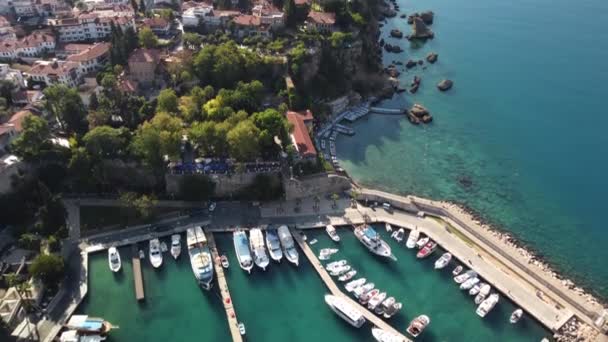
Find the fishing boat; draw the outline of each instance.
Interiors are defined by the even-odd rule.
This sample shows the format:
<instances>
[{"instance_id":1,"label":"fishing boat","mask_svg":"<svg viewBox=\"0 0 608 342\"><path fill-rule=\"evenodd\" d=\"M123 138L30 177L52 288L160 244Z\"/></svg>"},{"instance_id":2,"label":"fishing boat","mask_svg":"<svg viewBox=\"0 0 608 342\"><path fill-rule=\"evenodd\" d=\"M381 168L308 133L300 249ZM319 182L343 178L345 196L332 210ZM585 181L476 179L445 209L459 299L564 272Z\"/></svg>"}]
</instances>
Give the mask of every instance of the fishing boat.
<instances>
[{"instance_id":1,"label":"fishing boat","mask_svg":"<svg viewBox=\"0 0 608 342\"><path fill-rule=\"evenodd\" d=\"M460 289L463 290L470 290L472 287L480 282L479 278L475 277L472 277L467 280L460 285Z\"/></svg>"},{"instance_id":2,"label":"fishing boat","mask_svg":"<svg viewBox=\"0 0 608 342\"><path fill-rule=\"evenodd\" d=\"M357 288L353 291L355 298L359 298L363 295L374 289L375 284L373 283L368 283L366 284L361 286Z\"/></svg>"},{"instance_id":3,"label":"fishing boat","mask_svg":"<svg viewBox=\"0 0 608 342\"><path fill-rule=\"evenodd\" d=\"M195 226L197 227L187 229L186 234L186 239L188 252L193 273L199 285L206 290L210 290L212 286L213 276L213 262L208 242L201 226Z\"/></svg>"},{"instance_id":4,"label":"fishing boat","mask_svg":"<svg viewBox=\"0 0 608 342\"><path fill-rule=\"evenodd\" d=\"M161 241L160 245L160 249L162 253L164 253L168 251L168 247L166 243L163 241Z\"/></svg>"},{"instance_id":5,"label":"fishing boat","mask_svg":"<svg viewBox=\"0 0 608 342\"><path fill-rule=\"evenodd\" d=\"M372 298L380 293L380 290L376 289L372 289L372 290L366 293L365 293L358 298L359 302L363 305L366 305L369 301Z\"/></svg>"},{"instance_id":6,"label":"fishing boat","mask_svg":"<svg viewBox=\"0 0 608 342\"><path fill-rule=\"evenodd\" d=\"M452 255L451 254L446 252L438 259L436 261L434 265L434 268L437 269L442 269L446 267L451 260L452 259Z\"/></svg>"},{"instance_id":7,"label":"fishing boat","mask_svg":"<svg viewBox=\"0 0 608 342\"><path fill-rule=\"evenodd\" d=\"M463 268L463 266L461 265L459 265L453 269L452 274L453 276L457 276L458 275L462 272Z\"/></svg>"},{"instance_id":8,"label":"fishing boat","mask_svg":"<svg viewBox=\"0 0 608 342\"><path fill-rule=\"evenodd\" d=\"M181 237L179 234L175 234L171 236L171 255L176 259L180 256L181 252Z\"/></svg>"},{"instance_id":9,"label":"fishing boat","mask_svg":"<svg viewBox=\"0 0 608 342\"><path fill-rule=\"evenodd\" d=\"M483 318L493 309L498 302L499 300L499 296L497 293L493 293L479 305L476 311L477 315Z\"/></svg>"},{"instance_id":10,"label":"fishing boat","mask_svg":"<svg viewBox=\"0 0 608 342\"><path fill-rule=\"evenodd\" d=\"M515 324L516 323L520 320L523 315L523 311L521 308L517 308L511 315L509 321L511 324Z\"/></svg>"},{"instance_id":11,"label":"fishing boat","mask_svg":"<svg viewBox=\"0 0 608 342\"><path fill-rule=\"evenodd\" d=\"M334 226L332 225L327 225L326 227L326 231L330 238L335 242L339 242L340 240L340 238Z\"/></svg>"},{"instance_id":12,"label":"fishing boat","mask_svg":"<svg viewBox=\"0 0 608 342\"><path fill-rule=\"evenodd\" d=\"M392 233L392 227L389 223L385 223L385 227L386 231L390 233L391 231Z\"/></svg>"},{"instance_id":13,"label":"fishing boat","mask_svg":"<svg viewBox=\"0 0 608 342\"><path fill-rule=\"evenodd\" d=\"M459 284L460 284L473 277L477 277L477 273L475 271L471 270L470 270L466 272L455 277L454 276L454 281Z\"/></svg>"},{"instance_id":14,"label":"fishing boat","mask_svg":"<svg viewBox=\"0 0 608 342\"><path fill-rule=\"evenodd\" d=\"M364 285L366 281L366 278L358 278L358 279L350 281L345 286L345 290L346 288L347 292L351 292L355 290L357 288Z\"/></svg>"},{"instance_id":15,"label":"fishing boat","mask_svg":"<svg viewBox=\"0 0 608 342\"><path fill-rule=\"evenodd\" d=\"M479 292L475 298L475 304L479 305L487 296L490 292L491 291L491 287L489 284L485 283L484 283L480 286L480 290Z\"/></svg>"},{"instance_id":16,"label":"fishing boat","mask_svg":"<svg viewBox=\"0 0 608 342\"><path fill-rule=\"evenodd\" d=\"M396 261L396 257L392 254L390 246L385 241L381 239L378 233L370 226L360 226L355 228L354 233L357 238L368 250L377 255L384 257L390 258Z\"/></svg>"},{"instance_id":17,"label":"fishing boat","mask_svg":"<svg viewBox=\"0 0 608 342\"><path fill-rule=\"evenodd\" d=\"M372 334L374 338L377 342L402 342L404 341L402 337L391 332L378 328L374 327L373 329L372 327Z\"/></svg>"},{"instance_id":18,"label":"fishing boat","mask_svg":"<svg viewBox=\"0 0 608 342\"><path fill-rule=\"evenodd\" d=\"M276 229L268 229L266 232L266 245L268 249L271 259L280 262L283 256L279 239L278 234Z\"/></svg>"},{"instance_id":19,"label":"fishing boat","mask_svg":"<svg viewBox=\"0 0 608 342\"><path fill-rule=\"evenodd\" d=\"M86 335L97 335L106 336L113 328L117 328L107 321L101 318L91 317L87 315L72 315L68 321L65 325L66 328L75 331L79 334Z\"/></svg>"},{"instance_id":20,"label":"fishing boat","mask_svg":"<svg viewBox=\"0 0 608 342\"><path fill-rule=\"evenodd\" d=\"M254 262L257 266L265 271L269 263L269 259L266 253L266 247L265 247L263 234L261 230L257 228L252 228L250 232L249 240L251 249L253 256Z\"/></svg>"},{"instance_id":21,"label":"fishing boat","mask_svg":"<svg viewBox=\"0 0 608 342\"><path fill-rule=\"evenodd\" d=\"M346 273L338 278L338 279L340 282L344 282L349 280L353 278L357 273L357 271L355 270L351 270Z\"/></svg>"},{"instance_id":22,"label":"fishing boat","mask_svg":"<svg viewBox=\"0 0 608 342\"><path fill-rule=\"evenodd\" d=\"M108 249L108 259L109 267L112 272L118 272L121 268L121 260L120 255L118 251L115 246L114 248L113 246Z\"/></svg>"},{"instance_id":23,"label":"fishing boat","mask_svg":"<svg viewBox=\"0 0 608 342\"><path fill-rule=\"evenodd\" d=\"M420 239L416 242L416 247L419 249L423 248L429 241L431 239L428 237L424 237Z\"/></svg>"},{"instance_id":24,"label":"fishing boat","mask_svg":"<svg viewBox=\"0 0 608 342\"><path fill-rule=\"evenodd\" d=\"M406 330L410 335L417 338L430 323L430 319L428 316L424 315L420 315L413 320L411 322Z\"/></svg>"},{"instance_id":25,"label":"fishing boat","mask_svg":"<svg viewBox=\"0 0 608 342\"><path fill-rule=\"evenodd\" d=\"M385 318L389 318L391 317L399 311L402 307L402 303L397 303L395 298L394 297L390 297L385 300L382 303L379 307L382 312L382 314Z\"/></svg>"},{"instance_id":26,"label":"fishing boat","mask_svg":"<svg viewBox=\"0 0 608 342\"><path fill-rule=\"evenodd\" d=\"M412 230L411 230L408 236L408 238L406 242L406 247L409 249L415 248L420 235L420 231L416 229Z\"/></svg>"},{"instance_id":27,"label":"fishing boat","mask_svg":"<svg viewBox=\"0 0 608 342\"><path fill-rule=\"evenodd\" d=\"M373 310L374 310L385 300L387 296L386 292L382 292L371 298L368 303L368 309Z\"/></svg>"},{"instance_id":28,"label":"fishing boat","mask_svg":"<svg viewBox=\"0 0 608 342\"><path fill-rule=\"evenodd\" d=\"M149 243L149 258L151 263L154 268L159 268L162 264L163 257L160 248L160 241L157 239L152 239Z\"/></svg>"},{"instance_id":29,"label":"fishing boat","mask_svg":"<svg viewBox=\"0 0 608 342\"><path fill-rule=\"evenodd\" d=\"M235 250L239 264L241 268L251 274L251 270L253 267L253 261L249 247L249 242L247 236L245 232L241 230L233 231L233 241Z\"/></svg>"},{"instance_id":30,"label":"fishing boat","mask_svg":"<svg viewBox=\"0 0 608 342\"><path fill-rule=\"evenodd\" d=\"M336 261L328 263L325 267L326 270L331 271L338 267L339 267L343 266L347 264L347 261L345 260L338 260L340 261Z\"/></svg>"},{"instance_id":31,"label":"fishing boat","mask_svg":"<svg viewBox=\"0 0 608 342\"><path fill-rule=\"evenodd\" d=\"M229 268L229 263L228 259L226 255L221 255L220 258L220 260L222 267L226 269Z\"/></svg>"},{"instance_id":32,"label":"fishing boat","mask_svg":"<svg viewBox=\"0 0 608 342\"><path fill-rule=\"evenodd\" d=\"M362 313L360 312L353 306L343 298L331 295L327 294L329 295L325 295L325 301L330 308L340 317L353 326L359 329L366 321Z\"/></svg>"},{"instance_id":33,"label":"fishing boat","mask_svg":"<svg viewBox=\"0 0 608 342\"><path fill-rule=\"evenodd\" d=\"M297 250L294 244L294 241L289 229L286 225L283 225L278 228L278 234L283 250L284 254L288 261L296 265L296 267L299 263L299 255Z\"/></svg>"},{"instance_id":34,"label":"fishing boat","mask_svg":"<svg viewBox=\"0 0 608 342\"><path fill-rule=\"evenodd\" d=\"M351 266L349 265L345 265L336 268L331 271L330 270L330 275L333 276L340 276L346 273L351 270Z\"/></svg>"},{"instance_id":35,"label":"fishing boat","mask_svg":"<svg viewBox=\"0 0 608 342\"><path fill-rule=\"evenodd\" d=\"M481 288L481 284L477 283L479 284L474 285L469 291L469 295L474 296L476 296L479 292Z\"/></svg>"},{"instance_id":36,"label":"fishing boat","mask_svg":"<svg viewBox=\"0 0 608 342\"><path fill-rule=\"evenodd\" d=\"M398 242L401 243L405 235L405 230L402 228L401 228L396 232L395 232L390 236L393 238Z\"/></svg>"},{"instance_id":37,"label":"fishing boat","mask_svg":"<svg viewBox=\"0 0 608 342\"><path fill-rule=\"evenodd\" d=\"M436 250L437 246L437 245L434 241L430 240L417 254L416 257L420 259L425 258L429 256Z\"/></svg>"},{"instance_id":38,"label":"fishing boat","mask_svg":"<svg viewBox=\"0 0 608 342\"><path fill-rule=\"evenodd\" d=\"M80 333L75 330L67 330L63 331L59 337L59 342L100 342L106 340L107 337L99 334L89 333Z\"/></svg>"}]
</instances>

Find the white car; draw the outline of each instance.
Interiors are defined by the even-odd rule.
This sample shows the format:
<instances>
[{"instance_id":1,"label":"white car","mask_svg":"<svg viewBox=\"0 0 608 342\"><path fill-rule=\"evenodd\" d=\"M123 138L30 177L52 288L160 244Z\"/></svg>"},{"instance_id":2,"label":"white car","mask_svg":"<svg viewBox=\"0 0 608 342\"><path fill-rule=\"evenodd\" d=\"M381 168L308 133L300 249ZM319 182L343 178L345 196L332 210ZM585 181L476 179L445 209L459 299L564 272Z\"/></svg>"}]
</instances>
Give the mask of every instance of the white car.
<instances>
[{"instance_id":1,"label":"white car","mask_svg":"<svg viewBox=\"0 0 608 342\"><path fill-rule=\"evenodd\" d=\"M209 206L208 210L210 211L208 212L212 212L214 211L216 207L216 203L214 202L212 202Z\"/></svg>"}]
</instances>

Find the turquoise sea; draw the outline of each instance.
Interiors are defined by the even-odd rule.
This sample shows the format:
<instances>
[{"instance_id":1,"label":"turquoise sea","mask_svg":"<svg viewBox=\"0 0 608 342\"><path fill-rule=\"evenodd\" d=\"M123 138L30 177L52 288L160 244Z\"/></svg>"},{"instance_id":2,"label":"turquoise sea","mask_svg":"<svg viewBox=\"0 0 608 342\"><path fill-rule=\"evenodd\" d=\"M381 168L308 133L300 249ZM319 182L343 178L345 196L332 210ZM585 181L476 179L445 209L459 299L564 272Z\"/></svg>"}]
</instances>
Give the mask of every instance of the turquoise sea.
<instances>
[{"instance_id":1,"label":"turquoise sea","mask_svg":"<svg viewBox=\"0 0 608 342\"><path fill-rule=\"evenodd\" d=\"M439 61L423 70L419 66L401 75L402 84L409 84L415 75L422 76L422 85L417 94L402 94L382 105L398 108L420 102L431 111L435 120L429 126L412 126L403 118L373 115L355 124L356 136L339 138L337 142L338 157L348 173L361 183L389 190L464 203L496 226L513 233L564 273L603 297L608 298L608 269L604 266L608 256L608 233L604 216L608 189L608 135L605 131L608 124L604 101L608 92L608 3L600 0L567 1L563 0L511 1L398 0L402 14L433 9L435 39L419 45L386 37L390 29L396 27L408 34L411 28L399 17L387 20L384 37L387 42L400 45L406 50L401 55L385 53L385 66L396 60L421 59L432 51L439 54ZM455 88L445 93L439 92L435 86L443 78L453 79Z\"/></svg>"}]
</instances>

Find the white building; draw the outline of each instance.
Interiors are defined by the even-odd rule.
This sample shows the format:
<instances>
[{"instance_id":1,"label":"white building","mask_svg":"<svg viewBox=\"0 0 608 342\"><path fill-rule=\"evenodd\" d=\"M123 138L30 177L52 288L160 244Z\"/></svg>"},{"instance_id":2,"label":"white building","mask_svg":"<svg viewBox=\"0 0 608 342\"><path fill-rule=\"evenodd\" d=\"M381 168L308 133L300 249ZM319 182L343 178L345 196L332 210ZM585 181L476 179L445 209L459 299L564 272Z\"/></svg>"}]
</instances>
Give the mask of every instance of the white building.
<instances>
[{"instance_id":1,"label":"white building","mask_svg":"<svg viewBox=\"0 0 608 342\"><path fill-rule=\"evenodd\" d=\"M0 79L9 81L21 88L25 88L25 84L23 76L21 71L16 69L11 69L9 65L7 64L0 64Z\"/></svg>"},{"instance_id":2,"label":"white building","mask_svg":"<svg viewBox=\"0 0 608 342\"><path fill-rule=\"evenodd\" d=\"M33 81L45 83L48 86L56 84L63 84L69 87L75 87L81 83L82 79L80 72L80 63L69 61L59 61L55 60L53 61L36 61L28 73Z\"/></svg>"},{"instance_id":3,"label":"white building","mask_svg":"<svg viewBox=\"0 0 608 342\"><path fill-rule=\"evenodd\" d=\"M94 41L103 39L110 35L111 31L111 22L121 27L123 31L128 27L135 28L135 24L132 10L127 10L119 11L125 7L121 6L117 6L118 12L116 9L110 10L97 10L92 12L79 14L76 18L72 18L49 20L50 24L56 28L59 35L59 42Z\"/></svg>"},{"instance_id":4,"label":"white building","mask_svg":"<svg viewBox=\"0 0 608 342\"><path fill-rule=\"evenodd\" d=\"M205 21L205 17L213 16L213 7L210 5L204 4L199 5L201 6L189 8L182 13L182 23L184 27L197 27L200 23Z\"/></svg>"},{"instance_id":5,"label":"white building","mask_svg":"<svg viewBox=\"0 0 608 342\"><path fill-rule=\"evenodd\" d=\"M55 42L55 37L48 32L36 31L29 35L19 40L5 40L0 43L0 59L7 60L11 60L20 57L40 57L43 53L54 51L56 45Z\"/></svg>"},{"instance_id":6,"label":"white building","mask_svg":"<svg viewBox=\"0 0 608 342\"><path fill-rule=\"evenodd\" d=\"M88 48L78 53L71 55L67 57L67 61L74 62L79 64L78 73L80 77L91 72L98 71L107 63L109 55L110 43L103 42L101 43L97 43L92 45Z\"/></svg>"}]
</instances>

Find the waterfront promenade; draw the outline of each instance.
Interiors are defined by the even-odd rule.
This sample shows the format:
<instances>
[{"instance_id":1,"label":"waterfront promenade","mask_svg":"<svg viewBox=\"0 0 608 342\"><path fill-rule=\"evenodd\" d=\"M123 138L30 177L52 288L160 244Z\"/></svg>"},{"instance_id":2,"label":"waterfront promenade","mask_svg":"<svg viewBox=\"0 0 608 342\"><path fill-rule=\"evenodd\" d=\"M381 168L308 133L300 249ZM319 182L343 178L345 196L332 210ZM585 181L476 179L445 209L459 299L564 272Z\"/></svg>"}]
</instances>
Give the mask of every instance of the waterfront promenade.
<instances>
[{"instance_id":1,"label":"waterfront promenade","mask_svg":"<svg viewBox=\"0 0 608 342\"><path fill-rule=\"evenodd\" d=\"M298 229L290 228L291 233L294 238L309 261L331 293L333 295L343 298L364 315L367 320L368 321L377 327L390 332L400 337L402 342L412 342L408 338L395 329L389 324L359 304L341 291L327 272L314 253L303 239Z\"/></svg>"}]
</instances>

